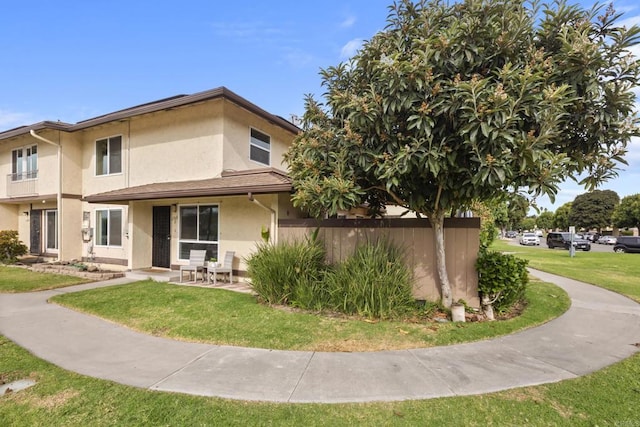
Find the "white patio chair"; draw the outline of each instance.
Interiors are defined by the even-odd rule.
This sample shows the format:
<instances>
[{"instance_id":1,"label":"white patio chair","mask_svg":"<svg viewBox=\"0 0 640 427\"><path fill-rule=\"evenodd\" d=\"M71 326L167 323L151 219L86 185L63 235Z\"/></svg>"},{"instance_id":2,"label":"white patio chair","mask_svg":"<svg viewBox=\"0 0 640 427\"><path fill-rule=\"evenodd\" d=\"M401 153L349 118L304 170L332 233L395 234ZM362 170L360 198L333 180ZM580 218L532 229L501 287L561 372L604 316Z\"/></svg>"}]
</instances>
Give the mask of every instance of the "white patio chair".
<instances>
[{"instance_id":1,"label":"white patio chair","mask_svg":"<svg viewBox=\"0 0 640 427\"><path fill-rule=\"evenodd\" d=\"M180 284L183 280L183 272L185 271L189 272L189 280L191 276L191 272L194 272L194 282L197 282L197 278L198 272L201 272L203 276L203 282L206 269L205 259L206 255L206 250L190 250L189 264L180 266Z\"/></svg>"},{"instance_id":2,"label":"white patio chair","mask_svg":"<svg viewBox=\"0 0 640 427\"><path fill-rule=\"evenodd\" d=\"M236 251L227 251L225 254L224 261L221 266L210 267L208 273L208 283L211 283L211 276L213 276L213 284L216 285L217 283L217 274L220 273L225 274L229 274L229 283L233 283L233 259Z\"/></svg>"}]
</instances>

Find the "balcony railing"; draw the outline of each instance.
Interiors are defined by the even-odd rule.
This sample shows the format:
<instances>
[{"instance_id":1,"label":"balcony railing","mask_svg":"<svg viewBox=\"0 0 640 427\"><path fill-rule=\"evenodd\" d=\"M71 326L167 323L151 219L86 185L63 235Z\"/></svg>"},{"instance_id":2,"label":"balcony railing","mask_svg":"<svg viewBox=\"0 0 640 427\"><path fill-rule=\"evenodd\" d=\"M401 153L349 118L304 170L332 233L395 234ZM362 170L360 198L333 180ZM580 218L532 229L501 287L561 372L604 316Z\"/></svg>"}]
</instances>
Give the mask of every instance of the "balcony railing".
<instances>
[{"instance_id":1,"label":"balcony railing","mask_svg":"<svg viewBox=\"0 0 640 427\"><path fill-rule=\"evenodd\" d=\"M38 170L21 173L14 173L7 175L7 197L18 197L34 195L38 194Z\"/></svg>"}]
</instances>

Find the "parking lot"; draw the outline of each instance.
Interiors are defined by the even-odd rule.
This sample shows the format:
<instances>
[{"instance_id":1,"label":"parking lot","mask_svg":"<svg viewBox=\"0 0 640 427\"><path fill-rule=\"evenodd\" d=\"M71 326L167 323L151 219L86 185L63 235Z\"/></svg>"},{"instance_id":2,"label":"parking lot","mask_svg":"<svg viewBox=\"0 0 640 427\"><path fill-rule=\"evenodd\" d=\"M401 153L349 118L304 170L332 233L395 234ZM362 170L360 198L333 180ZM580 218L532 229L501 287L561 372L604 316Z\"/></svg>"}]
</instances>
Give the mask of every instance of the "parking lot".
<instances>
[{"instance_id":1,"label":"parking lot","mask_svg":"<svg viewBox=\"0 0 640 427\"><path fill-rule=\"evenodd\" d=\"M613 245L602 245L604 244L591 243L591 251L598 252L613 252ZM527 246L532 247L548 250L546 243L546 240L543 236L540 240L540 246ZM517 246L521 246L519 243L518 237L511 239L505 239L511 244ZM557 248L553 250L560 251L564 249ZM576 252L582 252L581 250Z\"/></svg>"}]
</instances>

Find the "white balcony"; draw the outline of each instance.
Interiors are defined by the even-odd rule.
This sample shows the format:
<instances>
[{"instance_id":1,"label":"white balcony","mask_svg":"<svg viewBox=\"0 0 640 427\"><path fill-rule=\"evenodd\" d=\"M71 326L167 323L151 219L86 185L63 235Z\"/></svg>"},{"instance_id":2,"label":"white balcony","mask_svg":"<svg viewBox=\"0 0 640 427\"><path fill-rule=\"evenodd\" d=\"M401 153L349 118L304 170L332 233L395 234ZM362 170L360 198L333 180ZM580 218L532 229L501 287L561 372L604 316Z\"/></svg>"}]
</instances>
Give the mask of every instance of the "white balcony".
<instances>
[{"instance_id":1,"label":"white balcony","mask_svg":"<svg viewBox=\"0 0 640 427\"><path fill-rule=\"evenodd\" d=\"M38 170L21 173L16 173L7 175L7 197L11 198L14 197L22 197L36 195L38 194Z\"/></svg>"}]
</instances>

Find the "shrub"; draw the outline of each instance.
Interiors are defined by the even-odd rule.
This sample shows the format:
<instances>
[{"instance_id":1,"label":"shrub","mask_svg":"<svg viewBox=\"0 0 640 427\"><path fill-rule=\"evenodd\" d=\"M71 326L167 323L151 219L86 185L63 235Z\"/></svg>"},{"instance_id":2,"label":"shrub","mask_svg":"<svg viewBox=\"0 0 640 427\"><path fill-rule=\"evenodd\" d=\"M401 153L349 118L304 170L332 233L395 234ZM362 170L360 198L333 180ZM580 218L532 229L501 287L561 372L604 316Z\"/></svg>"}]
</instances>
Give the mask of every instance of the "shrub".
<instances>
[{"instance_id":1,"label":"shrub","mask_svg":"<svg viewBox=\"0 0 640 427\"><path fill-rule=\"evenodd\" d=\"M0 262L9 263L15 262L18 256L24 255L28 252L28 248L18 238L18 232L14 230L2 230L0 233Z\"/></svg>"},{"instance_id":2,"label":"shrub","mask_svg":"<svg viewBox=\"0 0 640 427\"><path fill-rule=\"evenodd\" d=\"M323 279L326 268L324 247L317 241L310 239L303 241L285 242L276 244L268 243L259 243L256 252L247 259L248 272L254 291L266 302L272 304L289 304L303 308L318 309L321 305L324 297L326 301L326 294L323 290Z\"/></svg>"},{"instance_id":3,"label":"shrub","mask_svg":"<svg viewBox=\"0 0 640 427\"><path fill-rule=\"evenodd\" d=\"M481 251L476 264L479 279L478 286L481 298L485 301L492 301L493 307L499 312L503 312L507 311L517 302L523 300L526 287L528 283L528 276L526 268L528 262L512 255L504 254L494 251Z\"/></svg>"},{"instance_id":4,"label":"shrub","mask_svg":"<svg viewBox=\"0 0 640 427\"><path fill-rule=\"evenodd\" d=\"M336 267L335 271L327 277L327 284L333 309L349 314L357 314L369 317L384 318L394 317L414 308L416 304L412 292L412 284L411 273L403 260L403 251L382 240L357 247L352 256Z\"/></svg>"}]
</instances>

